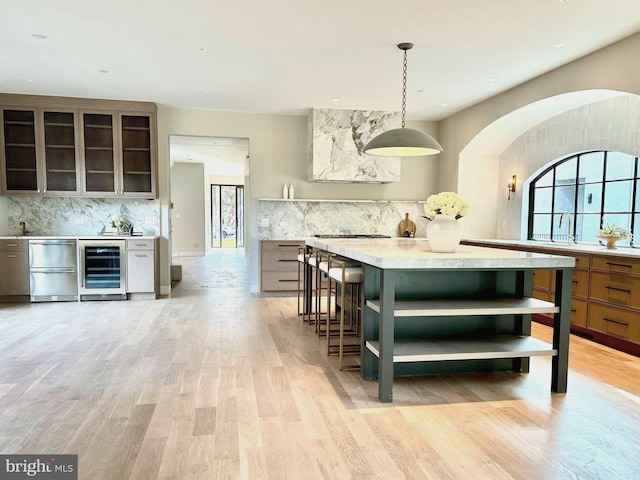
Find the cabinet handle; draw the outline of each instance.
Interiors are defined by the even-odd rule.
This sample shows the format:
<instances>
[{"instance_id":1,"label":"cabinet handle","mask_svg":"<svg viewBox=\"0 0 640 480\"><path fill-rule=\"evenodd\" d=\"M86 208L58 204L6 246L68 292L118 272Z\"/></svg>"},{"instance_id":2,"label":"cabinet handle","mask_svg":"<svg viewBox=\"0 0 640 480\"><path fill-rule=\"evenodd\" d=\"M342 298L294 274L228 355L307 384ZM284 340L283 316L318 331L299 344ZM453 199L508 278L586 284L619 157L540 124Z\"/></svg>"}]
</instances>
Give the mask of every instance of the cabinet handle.
<instances>
[{"instance_id":1,"label":"cabinet handle","mask_svg":"<svg viewBox=\"0 0 640 480\"><path fill-rule=\"evenodd\" d=\"M297 259L280 259L277 261L282 262L297 262Z\"/></svg>"},{"instance_id":2,"label":"cabinet handle","mask_svg":"<svg viewBox=\"0 0 640 480\"><path fill-rule=\"evenodd\" d=\"M7 247L18 247L18 244L16 243L8 243L4 245Z\"/></svg>"},{"instance_id":3,"label":"cabinet handle","mask_svg":"<svg viewBox=\"0 0 640 480\"><path fill-rule=\"evenodd\" d=\"M277 245L280 247L290 247L297 248L300 246L298 245L282 244Z\"/></svg>"},{"instance_id":4,"label":"cabinet handle","mask_svg":"<svg viewBox=\"0 0 640 480\"><path fill-rule=\"evenodd\" d=\"M604 287L609 290L614 290L627 293L630 293L630 291L629 289L615 288L617 287L608 286L608 285Z\"/></svg>"},{"instance_id":5,"label":"cabinet handle","mask_svg":"<svg viewBox=\"0 0 640 480\"><path fill-rule=\"evenodd\" d=\"M145 254L136 254L136 257L147 257L147 255Z\"/></svg>"},{"instance_id":6,"label":"cabinet handle","mask_svg":"<svg viewBox=\"0 0 640 480\"><path fill-rule=\"evenodd\" d=\"M277 281L282 282L298 282L298 280L296 279L280 279Z\"/></svg>"},{"instance_id":7,"label":"cabinet handle","mask_svg":"<svg viewBox=\"0 0 640 480\"><path fill-rule=\"evenodd\" d=\"M572 280L572 283L577 284L578 282L578 280Z\"/></svg>"},{"instance_id":8,"label":"cabinet handle","mask_svg":"<svg viewBox=\"0 0 640 480\"><path fill-rule=\"evenodd\" d=\"M632 269L632 266L627 264L623 264L610 262L606 262L606 266L607 265L610 267L622 267L630 269Z\"/></svg>"},{"instance_id":9,"label":"cabinet handle","mask_svg":"<svg viewBox=\"0 0 640 480\"><path fill-rule=\"evenodd\" d=\"M570 312L577 313L577 310L575 309L570 309Z\"/></svg>"},{"instance_id":10,"label":"cabinet handle","mask_svg":"<svg viewBox=\"0 0 640 480\"><path fill-rule=\"evenodd\" d=\"M18 258L20 257L16 254L7 254L6 258Z\"/></svg>"},{"instance_id":11,"label":"cabinet handle","mask_svg":"<svg viewBox=\"0 0 640 480\"><path fill-rule=\"evenodd\" d=\"M603 321L604 319L605 321L617 324L624 326L628 326L629 325L628 323L603 317Z\"/></svg>"}]
</instances>

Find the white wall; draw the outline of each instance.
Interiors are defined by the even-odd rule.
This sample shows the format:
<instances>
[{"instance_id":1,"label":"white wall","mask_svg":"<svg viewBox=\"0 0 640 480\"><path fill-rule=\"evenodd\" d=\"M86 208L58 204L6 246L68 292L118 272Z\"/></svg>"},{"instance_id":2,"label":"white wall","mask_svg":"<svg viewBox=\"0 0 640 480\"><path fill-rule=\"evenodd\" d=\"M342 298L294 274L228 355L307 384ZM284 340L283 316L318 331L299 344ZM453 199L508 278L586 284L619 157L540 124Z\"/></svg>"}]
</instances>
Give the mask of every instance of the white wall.
<instances>
[{"instance_id":1,"label":"white wall","mask_svg":"<svg viewBox=\"0 0 640 480\"><path fill-rule=\"evenodd\" d=\"M439 140L445 150L438 159L438 190L456 190L469 201L472 211L464 225L468 236L491 237L496 236L495 227L501 220L497 218L497 204L507 199L504 193L507 178L497 178L499 156L505 148L525 131L541 122L584 103L584 98L579 95L579 103L571 105L563 101L562 93L594 90L594 102L602 99L602 89L640 94L640 64L637 60L637 53L640 49L640 33L532 80L447 118L440 123ZM530 107L546 99L558 100L545 102L545 116L539 110L532 116ZM478 137L487 136L481 144L490 148L468 148ZM490 128L503 118L509 121L500 123L505 129Z\"/></svg>"},{"instance_id":2,"label":"white wall","mask_svg":"<svg viewBox=\"0 0 640 480\"><path fill-rule=\"evenodd\" d=\"M170 261L168 204L171 198L169 176L169 135L191 135L248 138L250 147L249 180L245 182L246 253L249 261L250 288L255 292L258 287L258 240L256 210L257 198L280 198L283 184L295 184L296 198L412 200L425 199L429 194L434 193L437 179L437 159L433 157L416 157L402 160L401 182L381 185L311 183L307 181L307 118L303 116L248 114L176 108L158 106L159 161L159 190L162 215L161 268L161 282L164 287L170 285L169 265ZM408 126L423 130L438 139L437 124L430 122L408 122Z\"/></svg>"},{"instance_id":3,"label":"white wall","mask_svg":"<svg viewBox=\"0 0 640 480\"><path fill-rule=\"evenodd\" d=\"M193 256L204 255L206 251L205 236L205 198L204 165L196 163L175 163L171 168L171 181L173 209L172 214L172 256Z\"/></svg>"}]
</instances>

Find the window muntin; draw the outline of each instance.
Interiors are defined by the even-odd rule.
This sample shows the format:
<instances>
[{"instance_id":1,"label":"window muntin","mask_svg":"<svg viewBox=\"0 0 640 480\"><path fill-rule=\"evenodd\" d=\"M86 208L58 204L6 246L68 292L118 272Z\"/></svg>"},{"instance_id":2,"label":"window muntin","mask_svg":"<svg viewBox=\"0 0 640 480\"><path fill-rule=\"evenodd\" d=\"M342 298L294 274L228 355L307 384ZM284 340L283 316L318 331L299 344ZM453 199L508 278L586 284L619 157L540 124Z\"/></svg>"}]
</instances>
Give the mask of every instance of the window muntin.
<instances>
[{"instance_id":1,"label":"window muntin","mask_svg":"<svg viewBox=\"0 0 640 480\"><path fill-rule=\"evenodd\" d=\"M615 224L640 233L640 180L638 172L638 158L621 152L595 151L578 154L558 161L539 174L530 184L529 197L530 208L528 226L528 239L566 242L568 234L573 234L577 241L598 243L597 232L603 223ZM572 214L572 232L568 232L568 222L559 227L560 217L564 211ZM622 244L633 245L633 238L625 240Z\"/></svg>"}]
</instances>

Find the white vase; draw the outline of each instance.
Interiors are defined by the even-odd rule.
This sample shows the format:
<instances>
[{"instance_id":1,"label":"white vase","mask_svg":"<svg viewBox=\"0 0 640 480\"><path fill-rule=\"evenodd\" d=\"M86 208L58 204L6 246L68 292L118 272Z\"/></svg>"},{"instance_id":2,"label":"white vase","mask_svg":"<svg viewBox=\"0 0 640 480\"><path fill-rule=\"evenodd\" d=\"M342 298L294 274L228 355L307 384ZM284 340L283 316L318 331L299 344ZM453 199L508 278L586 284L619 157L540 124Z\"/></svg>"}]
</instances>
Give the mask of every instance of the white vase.
<instances>
[{"instance_id":1,"label":"white vase","mask_svg":"<svg viewBox=\"0 0 640 480\"><path fill-rule=\"evenodd\" d=\"M282 197L283 199L287 199L288 197L288 188L287 184L284 184L282 192Z\"/></svg>"},{"instance_id":2,"label":"white vase","mask_svg":"<svg viewBox=\"0 0 640 480\"><path fill-rule=\"evenodd\" d=\"M454 216L437 214L427 225L427 237L432 251L438 253L454 253L462 238L462 225L456 220Z\"/></svg>"}]
</instances>

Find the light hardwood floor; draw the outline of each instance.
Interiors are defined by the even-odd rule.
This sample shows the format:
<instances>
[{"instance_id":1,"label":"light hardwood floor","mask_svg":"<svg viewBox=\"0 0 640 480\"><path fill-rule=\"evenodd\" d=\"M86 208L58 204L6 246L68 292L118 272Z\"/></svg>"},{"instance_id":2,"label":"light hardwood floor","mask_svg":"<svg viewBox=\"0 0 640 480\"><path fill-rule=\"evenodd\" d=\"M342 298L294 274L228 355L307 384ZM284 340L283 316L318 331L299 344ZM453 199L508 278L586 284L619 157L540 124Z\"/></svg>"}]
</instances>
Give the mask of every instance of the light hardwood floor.
<instances>
[{"instance_id":1,"label":"light hardwood floor","mask_svg":"<svg viewBox=\"0 0 640 480\"><path fill-rule=\"evenodd\" d=\"M183 281L175 287L171 297L152 301L0 305L0 453L78 453L80 479L310 479L640 479L640 359L571 336L568 394L550 394L550 359L533 357L530 374L487 374L395 379L393 404L377 402L377 383L360 381L359 372L339 372L336 357L326 357L326 345L298 317L294 298L261 298L248 294L244 258L230 249L203 258L183 259ZM550 329L535 324L534 336L549 339Z\"/></svg>"}]
</instances>

